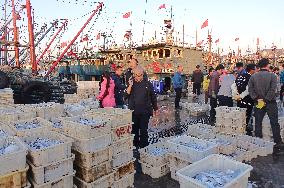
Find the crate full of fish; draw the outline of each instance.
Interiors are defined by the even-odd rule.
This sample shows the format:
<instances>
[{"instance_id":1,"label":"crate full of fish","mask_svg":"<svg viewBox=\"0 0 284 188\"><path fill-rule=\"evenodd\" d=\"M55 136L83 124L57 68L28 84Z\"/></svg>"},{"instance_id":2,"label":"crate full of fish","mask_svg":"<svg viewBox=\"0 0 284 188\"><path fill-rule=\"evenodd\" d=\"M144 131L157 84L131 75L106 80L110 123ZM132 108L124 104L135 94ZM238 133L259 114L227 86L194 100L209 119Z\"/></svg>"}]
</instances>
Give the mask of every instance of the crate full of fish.
<instances>
[{"instance_id":1,"label":"crate full of fish","mask_svg":"<svg viewBox=\"0 0 284 188\"><path fill-rule=\"evenodd\" d=\"M28 187L27 174L27 172L29 168L27 165L25 168L21 169L20 168L16 171L11 172L4 175L0 175L0 187L3 188L17 188ZM2 164L1 162L1 166L2 168Z\"/></svg>"},{"instance_id":2,"label":"crate full of fish","mask_svg":"<svg viewBox=\"0 0 284 188\"><path fill-rule=\"evenodd\" d=\"M169 148L170 152L175 153L175 154L192 163L202 159L212 154L214 154L218 153L218 144L214 143L188 136L184 135L168 140Z\"/></svg>"},{"instance_id":3,"label":"crate full of fish","mask_svg":"<svg viewBox=\"0 0 284 188\"><path fill-rule=\"evenodd\" d=\"M32 180L37 184L42 184L55 181L58 177L60 177L71 174L73 171L73 162L75 157L74 154L71 158L65 159L52 163L48 164L50 165L35 167L32 163L28 161L28 163L30 167L30 175Z\"/></svg>"},{"instance_id":4,"label":"crate full of fish","mask_svg":"<svg viewBox=\"0 0 284 188\"><path fill-rule=\"evenodd\" d=\"M114 108L102 108L97 110L99 110L99 112L111 115L113 115L116 121L115 122L112 126L112 128L116 128L114 127L127 124L131 124L132 122L132 111L128 109Z\"/></svg>"},{"instance_id":5,"label":"crate full of fish","mask_svg":"<svg viewBox=\"0 0 284 188\"><path fill-rule=\"evenodd\" d=\"M245 135L240 135L238 138L238 139L252 144L257 147L257 155L262 156L266 156L273 153L273 148L275 144L276 143L272 142L266 141L260 138L253 137Z\"/></svg>"},{"instance_id":6,"label":"crate full of fish","mask_svg":"<svg viewBox=\"0 0 284 188\"><path fill-rule=\"evenodd\" d=\"M113 157L112 164L114 168L118 167L128 162L133 160L133 147L131 150L127 150L117 155L114 155Z\"/></svg>"},{"instance_id":7,"label":"crate full of fish","mask_svg":"<svg viewBox=\"0 0 284 188\"><path fill-rule=\"evenodd\" d=\"M189 125L186 133L189 137L190 136L203 139L207 139L214 138L216 134L217 131L216 128L210 125L198 123L196 124Z\"/></svg>"},{"instance_id":8,"label":"crate full of fish","mask_svg":"<svg viewBox=\"0 0 284 188\"><path fill-rule=\"evenodd\" d=\"M236 150L237 144L237 140L229 136L222 135L218 134L215 138L209 139L208 140L208 141L218 144L218 148L219 152L218 153L224 154L228 154L232 153Z\"/></svg>"},{"instance_id":9,"label":"crate full of fish","mask_svg":"<svg viewBox=\"0 0 284 188\"><path fill-rule=\"evenodd\" d=\"M106 135L102 135L96 138L84 139L78 139L70 136L71 139L72 137L74 141L72 147L73 150L76 150L82 153L91 153L96 152L103 149L103 148L110 147L110 146L112 142L111 138L111 134L104 134Z\"/></svg>"},{"instance_id":10,"label":"crate full of fish","mask_svg":"<svg viewBox=\"0 0 284 188\"><path fill-rule=\"evenodd\" d=\"M39 118L36 118L28 120L12 122L9 123L9 125L14 132L15 132L17 136L24 136L29 133L34 132L38 132L45 131L51 128L52 126L52 124L48 121L44 119L37 117Z\"/></svg>"},{"instance_id":11,"label":"crate full of fish","mask_svg":"<svg viewBox=\"0 0 284 188\"><path fill-rule=\"evenodd\" d=\"M189 161L187 161L172 153L170 153L169 155L168 153L169 167L175 169L177 169L178 170L187 166L191 164Z\"/></svg>"},{"instance_id":12,"label":"crate full of fish","mask_svg":"<svg viewBox=\"0 0 284 188\"><path fill-rule=\"evenodd\" d=\"M0 122L6 123L7 122L16 121L20 120L23 114L25 113L20 110L15 108L9 107L11 108L7 107L9 108L5 107L7 108L0 108L0 112L1 116ZM35 118L35 113L34 116Z\"/></svg>"},{"instance_id":13,"label":"crate full of fish","mask_svg":"<svg viewBox=\"0 0 284 188\"><path fill-rule=\"evenodd\" d=\"M29 177L29 181L31 182L33 188L72 188L73 186L73 178L75 174L75 172L71 172L73 173L60 177L59 176L56 180L52 181L42 184L38 184L35 182Z\"/></svg>"},{"instance_id":14,"label":"crate full of fish","mask_svg":"<svg viewBox=\"0 0 284 188\"><path fill-rule=\"evenodd\" d=\"M111 131L111 127L108 122L108 121L101 118L95 118L87 116L81 116L79 117L74 117L66 118L63 122L63 129L65 134L72 137L79 139L87 139L100 137L102 135L109 134Z\"/></svg>"},{"instance_id":15,"label":"crate full of fish","mask_svg":"<svg viewBox=\"0 0 284 188\"><path fill-rule=\"evenodd\" d=\"M54 162L69 158L72 156L71 152L71 148L73 140L61 134L57 133L53 131L41 131L43 132L38 132L30 133L21 138L22 141L27 145L28 151L27 159L36 167L40 166L44 166Z\"/></svg>"},{"instance_id":16,"label":"crate full of fish","mask_svg":"<svg viewBox=\"0 0 284 188\"><path fill-rule=\"evenodd\" d=\"M25 169L26 165L26 159L27 149L24 145L18 138L14 137L7 137L3 139L0 139L0 165L1 163L0 171L0 176L2 176L8 173L19 170Z\"/></svg>"},{"instance_id":17,"label":"crate full of fish","mask_svg":"<svg viewBox=\"0 0 284 188\"><path fill-rule=\"evenodd\" d=\"M140 157L140 161L148 164L155 167L160 166L169 162L168 159L167 155L169 152L168 144L165 142L157 142L159 143L152 144L144 148L140 149L139 148Z\"/></svg>"},{"instance_id":18,"label":"crate full of fish","mask_svg":"<svg viewBox=\"0 0 284 188\"><path fill-rule=\"evenodd\" d=\"M71 150L73 151L71 152L75 154L75 159L74 163L76 163L76 164L86 168L90 168L98 165L112 160L112 152L110 147L106 147L96 152L89 153L83 153L79 151L75 150Z\"/></svg>"},{"instance_id":19,"label":"crate full of fish","mask_svg":"<svg viewBox=\"0 0 284 188\"><path fill-rule=\"evenodd\" d=\"M181 188L195 187L196 188L213 188L217 187L232 188L240 188L247 187L248 181L248 177L250 176L250 172L253 168L249 165L232 160L224 156L218 155L211 155L201 160L178 171L177 173L180 185Z\"/></svg>"},{"instance_id":20,"label":"crate full of fish","mask_svg":"<svg viewBox=\"0 0 284 188\"><path fill-rule=\"evenodd\" d=\"M170 172L170 169L168 163L163 164L159 166L154 167L150 165L149 165L146 163L139 161L140 162L143 174L146 174L152 177L153 178L159 178L163 176L164 176Z\"/></svg>"}]
</instances>

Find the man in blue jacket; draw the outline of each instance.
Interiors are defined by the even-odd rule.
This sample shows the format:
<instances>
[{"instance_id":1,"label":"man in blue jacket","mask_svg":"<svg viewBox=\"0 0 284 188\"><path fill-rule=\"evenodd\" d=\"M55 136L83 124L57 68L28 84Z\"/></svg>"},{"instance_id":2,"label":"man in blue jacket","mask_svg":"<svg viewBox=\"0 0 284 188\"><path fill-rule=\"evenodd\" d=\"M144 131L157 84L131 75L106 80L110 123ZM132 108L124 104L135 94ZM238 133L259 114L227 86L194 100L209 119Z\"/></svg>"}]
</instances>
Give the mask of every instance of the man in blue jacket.
<instances>
[{"instance_id":1,"label":"man in blue jacket","mask_svg":"<svg viewBox=\"0 0 284 188\"><path fill-rule=\"evenodd\" d=\"M112 79L114 80L115 86L114 90L115 94L115 100L117 109L118 108L124 108L124 91L126 88L126 86L122 83L122 79L121 76L123 72L123 70L121 66L117 66L115 72L116 73L112 75Z\"/></svg>"},{"instance_id":2,"label":"man in blue jacket","mask_svg":"<svg viewBox=\"0 0 284 188\"><path fill-rule=\"evenodd\" d=\"M177 72L174 74L173 81L173 86L176 94L175 101L175 108L177 109L181 109L180 105L179 107L180 98L181 100L182 89L184 85L184 84L181 74L183 70L183 68L180 64L177 68Z\"/></svg>"}]
</instances>

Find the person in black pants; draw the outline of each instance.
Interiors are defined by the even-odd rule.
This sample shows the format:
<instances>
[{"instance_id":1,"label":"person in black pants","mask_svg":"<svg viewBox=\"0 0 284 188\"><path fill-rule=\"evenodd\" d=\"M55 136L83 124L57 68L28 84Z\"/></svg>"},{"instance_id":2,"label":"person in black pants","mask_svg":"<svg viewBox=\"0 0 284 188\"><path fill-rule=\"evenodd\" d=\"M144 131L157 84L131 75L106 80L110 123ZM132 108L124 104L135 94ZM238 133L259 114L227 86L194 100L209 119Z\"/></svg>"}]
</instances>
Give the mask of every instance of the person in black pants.
<instances>
[{"instance_id":1,"label":"person in black pants","mask_svg":"<svg viewBox=\"0 0 284 188\"><path fill-rule=\"evenodd\" d=\"M284 151L284 145L280 133L280 126L278 122L278 107L276 101L276 93L277 79L274 73L269 72L269 59L264 58L259 61L260 70L257 74L252 75L249 81L248 88L249 94L256 104L255 107L255 136L261 138L263 137L262 130L262 122L265 115L267 113L270 120L271 127L273 135L274 141L276 144L274 147L274 153L277 154Z\"/></svg>"},{"instance_id":2,"label":"person in black pants","mask_svg":"<svg viewBox=\"0 0 284 188\"><path fill-rule=\"evenodd\" d=\"M149 120L151 116L156 115L156 111L158 110L157 102L157 98L152 85L149 81L143 79L144 70L140 67L136 67L138 68L133 69L133 75L134 79L129 79L129 85L127 89L127 96L129 103L129 109L133 111L132 115L133 123L132 133L134 134L134 146L137 148L143 148L148 146L148 126Z\"/></svg>"},{"instance_id":3,"label":"person in black pants","mask_svg":"<svg viewBox=\"0 0 284 188\"><path fill-rule=\"evenodd\" d=\"M197 64L196 69L193 73L192 75L193 89L193 93L198 95L199 96L200 94L201 84L203 81L203 74L201 70L200 71L200 66L198 65Z\"/></svg>"},{"instance_id":4,"label":"person in black pants","mask_svg":"<svg viewBox=\"0 0 284 188\"><path fill-rule=\"evenodd\" d=\"M175 108L177 109L181 109L180 105L179 105L181 97L183 85L184 84L182 78L181 74L183 70L183 67L179 65L177 68L177 72L174 74L173 81L173 86L176 94L175 101Z\"/></svg>"}]
</instances>

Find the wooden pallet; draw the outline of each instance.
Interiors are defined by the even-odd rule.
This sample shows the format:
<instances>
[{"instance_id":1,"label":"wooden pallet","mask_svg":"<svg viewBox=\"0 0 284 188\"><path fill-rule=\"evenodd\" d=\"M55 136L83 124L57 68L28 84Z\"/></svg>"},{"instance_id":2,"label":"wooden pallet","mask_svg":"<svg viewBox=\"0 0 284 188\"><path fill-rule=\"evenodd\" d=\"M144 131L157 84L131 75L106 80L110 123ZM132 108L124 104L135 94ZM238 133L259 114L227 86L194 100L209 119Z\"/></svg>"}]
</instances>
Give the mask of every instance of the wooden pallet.
<instances>
[{"instance_id":1,"label":"wooden pallet","mask_svg":"<svg viewBox=\"0 0 284 188\"><path fill-rule=\"evenodd\" d=\"M74 168L76 171L76 177L78 177L87 183L90 183L97 180L102 177L106 175L111 173L112 171L111 162L109 161L107 162L106 162L97 166L90 168L81 167L80 165L76 164L74 164Z\"/></svg>"},{"instance_id":2,"label":"wooden pallet","mask_svg":"<svg viewBox=\"0 0 284 188\"><path fill-rule=\"evenodd\" d=\"M3 188L19 188L26 187L27 185L27 177L28 165L24 170L20 170L0 177L0 187Z\"/></svg>"}]
</instances>

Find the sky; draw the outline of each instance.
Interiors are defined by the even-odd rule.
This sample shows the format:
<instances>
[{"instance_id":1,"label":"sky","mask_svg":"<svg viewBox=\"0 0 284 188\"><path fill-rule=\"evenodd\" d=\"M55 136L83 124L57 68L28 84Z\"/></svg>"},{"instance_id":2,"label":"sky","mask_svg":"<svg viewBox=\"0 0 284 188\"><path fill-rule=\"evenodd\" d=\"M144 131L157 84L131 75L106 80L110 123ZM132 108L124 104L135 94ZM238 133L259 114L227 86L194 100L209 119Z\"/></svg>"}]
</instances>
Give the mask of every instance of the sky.
<instances>
[{"instance_id":1,"label":"sky","mask_svg":"<svg viewBox=\"0 0 284 188\"><path fill-rule=\"evenodd\" d=\"M283 8L284 4L284 0L182 0L103 0L104 4L104 9L95 21L91 21L84 31L82 35L88 34L90 38L94 38L90 45L97 46L102 44L102 40L95 40L97 34L103 32L107 33L110 43L114 41L119 44L123 42L123 37L126 30L132 29L133 37L133 41L139 44L142 42L143 28L144 26L144 42L149 41L156 34L159 41L163 33L162 28L164 19L170 19L170 10L172 6L174 28L175 30L174 35L176 40L182 41L182 30L183 24L185 29L185 43L191 44L195 44L196 29L198 34L197 41L206 40L208 31L210 31L214 40L220 39L219 43L213 45L213 50L222 49L226 50L231 49L236 51L238 47L244 52L249 48L254 51L256 48L256 39L260 38L260 48L270 48L273 42L279 48L284 48L284 25L282 21L284 14ZM69 18L68 30L62 36L60 41L71 40L88 18L87 14L94 10L97 4L90 0L31 0L32 5L35 13L35 22L39 24L48 23L57 18ZM201 30L201 25L207 18L209 22L209 26ZM123 19L122 14L132 11L131 17L127 19ZM158 10L158 7L165 3L166 9ZM235 38L239 38L239 41L235 42ZM145 26L143 20L146 20ZM1 19L3 14L1 13Z\"/></svg>"}]
</instances>

